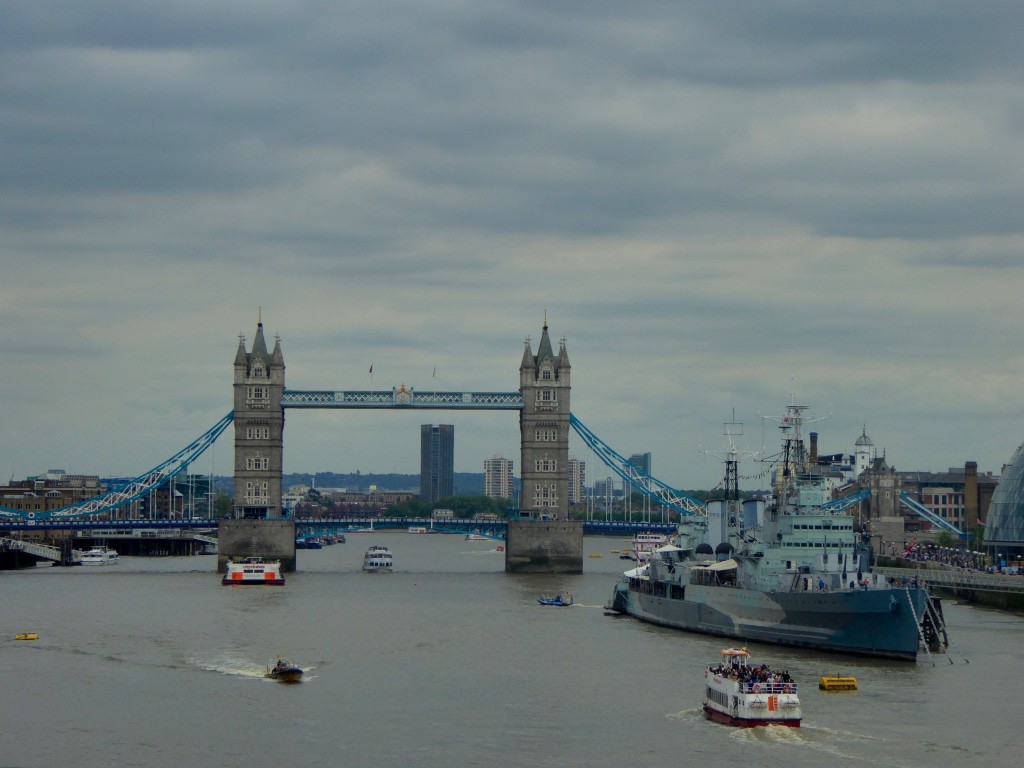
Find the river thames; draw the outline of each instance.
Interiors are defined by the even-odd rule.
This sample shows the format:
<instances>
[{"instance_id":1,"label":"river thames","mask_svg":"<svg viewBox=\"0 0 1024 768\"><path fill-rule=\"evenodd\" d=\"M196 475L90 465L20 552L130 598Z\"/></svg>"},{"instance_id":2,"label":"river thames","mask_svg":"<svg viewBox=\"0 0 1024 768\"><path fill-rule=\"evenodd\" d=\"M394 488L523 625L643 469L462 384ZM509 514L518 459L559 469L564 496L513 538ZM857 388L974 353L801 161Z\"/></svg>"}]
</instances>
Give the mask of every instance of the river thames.
<instances>
[{"instance_id":1,"label":"river thames","mask_svg":"<svg viewBox=\"0 0 1024 768\"><path fill-rule=\"evenodd\" d=\"M349 535L347 543L299 553L299 568L282 587L222 587L214 557L124 558L118 566L37 569L1 573L4 693L0 700L1 765L7 768L145 766L150 768L320 766L488 766L781 765L798 768L823 765L984 766L1019 764L1024 752L1021 645L1024 617L945 600L952 653L912 663L874 660L749 644L753 660L789 670L800 685L804 727L741 730L706 722L701 712L703 664L715 660L724 640L644 625L630 618L605 616L603 608L625 563L609 551L625 545L618 538L586 537L583 575L509 576L493 542L464 540L457 536L375 532ZM266 663L280 653L307 670L302 684L283 685L263 678ZM363 574L360 561L368 545L384 543L396 554L394 574ZM858 692L824 693L816 685L823 674L855 675L861 687ZM571 590L578 604L567 608L538 606L538 594ZM37 641L15 641L18 632L39 632Z\"/></svg>"}]
</instances>

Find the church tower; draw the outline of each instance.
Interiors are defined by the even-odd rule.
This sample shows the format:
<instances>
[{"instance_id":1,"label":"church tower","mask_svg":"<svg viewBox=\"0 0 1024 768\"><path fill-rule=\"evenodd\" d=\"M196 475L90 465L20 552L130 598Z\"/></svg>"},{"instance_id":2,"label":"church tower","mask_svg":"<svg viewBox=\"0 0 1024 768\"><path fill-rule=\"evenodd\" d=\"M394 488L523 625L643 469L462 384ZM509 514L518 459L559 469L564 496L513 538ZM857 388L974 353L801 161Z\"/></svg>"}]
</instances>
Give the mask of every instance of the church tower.
<instances>
[{"instance_id":1,"label":"church tower","mask_svg":"<svg viewBox=\"0 0 1024 768\"><path fill-rule=\"evenodd\" d=\"M564 339L560 343L558 355L553 352L545 313L542 335L536 355L532 354L530 343L527 338L520 368L520 392L524 401L520 416L521 438L521 483L520 516L526 518L568 520L568 472L569 466L568 445L570 425L570 367Z\"/></svg>"},{"instance_id":2,"label":"church tower","mask_svg":"<svg viewBox=\"0 0 1024 768\"><path fill-rule=\"evenodd\" d=\"M240 337L234 364L234 425L235 429L233 517L237 519L275 519L284 516L281 501L282 491L284 410L281 402L285 383L285 368L279 338L275 340L274 352L268 353L261 316L251 350L247 353L244 337Z\"/></svg>"},{"instance_id":3,"label":"church tower","mask_svg":"<svg viewBox=\"0 0 1024 768\"><path fill-rule=\"evenodd\" d=\"M866 434L866 424L862 431L862 435L858 437L855 443L854 466L854 477L860 476L866 470L872 467L876 458L875 448L872 440Z\"/></svg>"}]
</instances>

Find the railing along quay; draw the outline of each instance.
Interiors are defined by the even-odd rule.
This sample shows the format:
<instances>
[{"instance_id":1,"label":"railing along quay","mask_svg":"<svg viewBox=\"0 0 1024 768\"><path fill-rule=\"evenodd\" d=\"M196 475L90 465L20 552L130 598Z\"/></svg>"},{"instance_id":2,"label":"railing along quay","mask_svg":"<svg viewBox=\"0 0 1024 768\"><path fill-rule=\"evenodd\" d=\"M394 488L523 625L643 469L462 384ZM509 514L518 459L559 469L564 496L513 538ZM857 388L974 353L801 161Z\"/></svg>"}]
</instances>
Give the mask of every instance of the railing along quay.
<instances>
[{"instance_id":1,"label":"railing along quay","mask_svg":"<svg viewBox=\"0 0 1024 768\"><path fill-rule=\"evenodd\" d=\"M1006 593L1024 594L1024 576L1016 575L987 573L965 569L912 568L874 567L871 572L890 578L911 580L916 577L930 585L947 588Z\"/></svg>"}]
</instances>

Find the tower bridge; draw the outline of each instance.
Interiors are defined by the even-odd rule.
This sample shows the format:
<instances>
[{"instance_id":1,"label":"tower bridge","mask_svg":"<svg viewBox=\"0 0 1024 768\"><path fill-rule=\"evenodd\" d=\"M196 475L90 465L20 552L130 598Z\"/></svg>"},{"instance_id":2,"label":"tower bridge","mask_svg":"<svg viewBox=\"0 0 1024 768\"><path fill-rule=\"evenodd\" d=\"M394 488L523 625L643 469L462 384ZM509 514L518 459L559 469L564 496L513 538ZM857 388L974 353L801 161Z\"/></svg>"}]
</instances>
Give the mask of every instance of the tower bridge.
<instances>
[{"instance_id":1,"label":"tower bridge","mask_svg":"<svg viewBox=\"0 0 1024 768\"><path fill-rule=\"evenodd\" d=\"M294 525L287 525L282 501L284 409L385 409L512 410L519 411L521 455L520 472L522 490L518 519L509 522L506 549L506 571L582 572L582 523L568 519L568 446L570 426L571 368L564 339L554 352L546 317L536 355L527 339L521 359L517 392L417 392L404 384L388 392L356 391L286 390L285 367L280 338L268 349L261 318L250 350L240 337L234 361L234 487L233 519L220 524L220 566L233 556L258 554L280 558L286 571L295 567Z\"/></svg>"}]
</instances>

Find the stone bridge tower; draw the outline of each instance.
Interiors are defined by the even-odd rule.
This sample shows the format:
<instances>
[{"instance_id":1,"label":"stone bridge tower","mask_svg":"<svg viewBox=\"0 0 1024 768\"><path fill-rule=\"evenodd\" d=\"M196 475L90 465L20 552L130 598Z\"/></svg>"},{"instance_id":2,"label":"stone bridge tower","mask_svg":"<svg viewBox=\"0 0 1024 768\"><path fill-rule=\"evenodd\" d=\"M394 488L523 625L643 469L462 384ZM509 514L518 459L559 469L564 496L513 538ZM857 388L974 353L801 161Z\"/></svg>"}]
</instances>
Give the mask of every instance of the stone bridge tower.
<instances>
[{"instance_id":1,"label":"stone bridge tower","mask_svg":"<svg viewBox=\"0 0 1024 768\"><path fill-rule=\"evenodd\" d=\"M234 475L235 479L233 517L237 519L272 519L282 517L281 501L284 413L281 403L285 382L285 367L279 339L275 340L274 353L268 353L262 322L259 321L251 352L246 352L244 338L240 338L234 364L234 426L235 430Z\"/></svg>"},{"instance_id":2,"label":"stone bridge tower","mask_svg":"<svg viewBox=\"0 0 1024 768\"><path fill-rule=\"evenodd\" d=\"M527 340L520 367L520 391L523 402L520 418L521 442L521 491L518 520L509 520L506 550L506 572L545 573L582 573L583 522L568 520L568 450L570 423L570 365L564 340L560 342L558 354L554 353L548 333L546 313L538 353L534 356Z\"/></svg>"},{"instance_id":3,"label":"stone bridge tower","mask_svg":"<svg viewBox=\"0 0 1024 768\"><path fill-rule=\"evenodd\" d=\"M560 344L559 352L555 356L549 337L546 316L536 357L532 353L527 339L520 369L520 390L523 400L520 422L521 436L521 478L520 517L538 519L568 519L568 447L570 424L570 366L564 340Z\"/></svg>"},{"instance_id":4,"label":"stone bridge tower","mask_svg":"<svg viewBox=\"0 0 1024 768\"><path fill-rule=\"evenodd\" d=\"M284 571L295 571L295 538L294 521L286 518L282 503L283 445L284 412L282 402L285 383L285 367L279 339L275 340L273 352L268 351L260 318L251 351L247 351L244 338L240 338L234 362L233 403L235 436L234 447L234 496L231 519L220 521L218 533L218 568L223 572L228 559L251 556L279 559Z\"/></svg>"}]
</instances>

